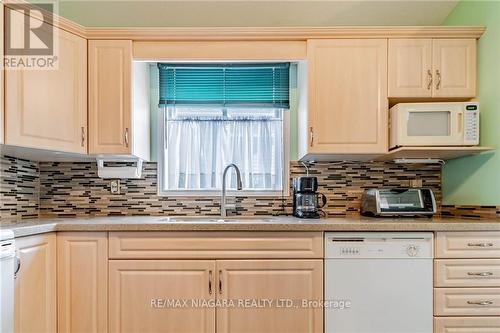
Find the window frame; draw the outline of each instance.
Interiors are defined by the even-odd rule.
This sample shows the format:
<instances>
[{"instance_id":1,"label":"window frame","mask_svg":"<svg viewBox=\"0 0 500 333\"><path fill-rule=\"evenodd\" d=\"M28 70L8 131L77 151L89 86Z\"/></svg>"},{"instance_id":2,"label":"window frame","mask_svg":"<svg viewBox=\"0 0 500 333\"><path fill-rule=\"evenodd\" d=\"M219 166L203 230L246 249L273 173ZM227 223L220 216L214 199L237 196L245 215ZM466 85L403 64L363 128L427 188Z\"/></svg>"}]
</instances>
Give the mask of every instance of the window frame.
<instances>
[{"instance_id":1,"label":"window frame","mask_svg":"<svg viewBox=\"0 0 500 333\"><path fill-rule=\"evenodd\" d=\"M221 190L164 190L165 164L164 166L165 144L165 136L166 107L158 107L157 118L157 169L157 192L158 196L169 197L221 197ZM227 189L226 193L228 196L241 197L281 197L290 195L290 109L283 110L283 163L284 167L283 169L282 190L278 191L274 190L269 190L265 191L259 190L235 190Z\"/></svg>"}]
</instances>

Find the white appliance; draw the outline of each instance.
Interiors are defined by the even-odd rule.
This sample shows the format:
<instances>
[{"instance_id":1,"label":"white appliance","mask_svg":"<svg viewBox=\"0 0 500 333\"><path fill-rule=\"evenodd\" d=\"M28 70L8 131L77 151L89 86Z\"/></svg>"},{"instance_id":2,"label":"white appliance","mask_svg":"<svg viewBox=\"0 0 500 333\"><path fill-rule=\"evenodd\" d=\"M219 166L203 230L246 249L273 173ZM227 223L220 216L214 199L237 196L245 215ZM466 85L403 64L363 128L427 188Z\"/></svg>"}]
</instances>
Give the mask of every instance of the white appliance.
<instances>
[{"instance_id":1,"label":"white appliance","mask_svg":"<svg viewBox=\"0 0 500 333\"><path fill-rule=\"evenodd\" d=\"M339 232L337 233L325 233L325 333L433 333L433 234L426 232L406 232L394 233L368 232L364 233Z\"/></svg>"},{"instance_id":2,"label":"white appliance","mask_svg":"<svg viewBox=\"0 0 500 333\"><path fill-rule=\"evenodd\" d=\"M9 230L0 230L0 332L10 333L14 331L14 291L15 259L15 247L14 234Z\"/></svg>"},{"instance_id":3,"label":"white appliance","mask_svg":"<svg viewBox=\"0 0 500 333\"><path fill-rule=\"evenodd\" d=\"M402 146L471 146L479 144L479 102L441 102L439 103L401 103L397 104L390 109L390 149Z\"/></svg>"}]
</instances>

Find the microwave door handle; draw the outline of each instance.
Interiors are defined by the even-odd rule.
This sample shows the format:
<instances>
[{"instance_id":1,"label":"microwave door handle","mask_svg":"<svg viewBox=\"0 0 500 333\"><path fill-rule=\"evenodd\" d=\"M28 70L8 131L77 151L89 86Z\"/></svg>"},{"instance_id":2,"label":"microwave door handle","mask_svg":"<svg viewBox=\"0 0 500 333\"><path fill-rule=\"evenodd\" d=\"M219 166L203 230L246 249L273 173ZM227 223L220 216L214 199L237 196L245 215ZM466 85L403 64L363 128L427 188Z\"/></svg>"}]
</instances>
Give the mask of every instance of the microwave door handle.
<instances>
[{"instance_id":1,"label":"microwave door handle","mask_svg":"<svg viewBox=\"0 0 500 333\"><path fill-rule=\"evenodd\" d=\"M457 123L458 133L461 134L462 134L463 130L463 120L464 122L463 116L463 112L459 112L457 115Z\"/></svg>"}]
</instances>

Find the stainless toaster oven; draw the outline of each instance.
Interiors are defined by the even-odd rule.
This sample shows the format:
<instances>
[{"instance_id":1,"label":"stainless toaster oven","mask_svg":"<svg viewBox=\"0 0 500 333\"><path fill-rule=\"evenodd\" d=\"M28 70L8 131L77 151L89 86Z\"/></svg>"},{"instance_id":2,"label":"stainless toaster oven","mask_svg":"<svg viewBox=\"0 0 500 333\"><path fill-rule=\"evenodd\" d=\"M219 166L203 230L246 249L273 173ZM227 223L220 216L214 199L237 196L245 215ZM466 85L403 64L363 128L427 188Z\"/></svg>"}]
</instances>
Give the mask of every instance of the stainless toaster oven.
<instances>
[{"instance_id":1,"label":"stainless toaster oven","mask_svg":"<svg viewBox=\"0 0 500 333\"><path fill-rule=\"evenodd\" d=\"M436 211L436 204L434 195L431 189L427 188L392 188L388 189L366 189L363 194L361 201L361 214L367 216L400 216L423 215L432 216Z\"/></svg>"}]
</instances>

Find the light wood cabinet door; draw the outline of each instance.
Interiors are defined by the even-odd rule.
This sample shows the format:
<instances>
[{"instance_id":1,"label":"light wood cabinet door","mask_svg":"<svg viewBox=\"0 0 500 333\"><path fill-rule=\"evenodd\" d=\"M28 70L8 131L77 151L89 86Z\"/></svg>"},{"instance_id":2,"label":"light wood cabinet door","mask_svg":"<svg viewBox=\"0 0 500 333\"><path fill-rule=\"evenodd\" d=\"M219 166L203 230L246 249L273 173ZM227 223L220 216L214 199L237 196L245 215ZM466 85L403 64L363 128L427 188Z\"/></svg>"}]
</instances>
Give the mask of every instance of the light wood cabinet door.
<instances>
[{"instance_id":1,"label":"light wood cabinet door","mask_svg":"<svg viewBox=\"0 0 500 333\"><path fill-rule=\"evenodd\" d=\"M109 232L109 256L113 259L175 259L256 258L323 258L323 238L321 232L245 232L241 231L233 232L182 232L163 231L155 232Z\"/></svg>"},{"instance_id":2,"label":"light wood cabinet door","mask_svg":"<svg viewBox=\"0 0 500 333\"><path fill-rule=\"evenodd\" d=\"M211 260L176 261L160 260L109 260L109 332L133 332L144 333L148 332L191 333L215 332L215 307L203 306L202 302L215 302L215 261ZM200 302L197 307L195 302Z\"/></svg>"},{"instance_id":3,"label":"light wood cabinet door","mask_svg":"<svg viewBox=\"0 0 500 333\"><path fill-rule=\"evenodd\" d=\"M389 97L432 97L432 39L390 39L388 42L388 81Z\"/></svg>"},{"instance_id":4,"label":"light wood cabinet door","mask_svg":"<svg viewBox=\"0 0 500 333\"><path fill-rule=\"evenodd\" d=\"M56 237L54 233L15 238L17 255L20 259L21 265L15 281L14 320L14 331L23 333L32 332L51 333L56 331Z\"/></svg>"},{"instance_id":5,"label":"light wood cabinet door","mask_svg":"<svg viewBox=\"0 0 500 333\"><path fill-rule=\"evenodd\" d=\"M439 316L477 316L500 316L500 288L434 288L434 315Z\"/></svg>"},{"instance_id":6,"label":"light wood cabinet door","mask_svg":"<svg viewBox=\"0 0 500 333\"><path fill-rule=\"evenodd\" d=\"M57 237L57 259L58 265L57 269L58 289L58 332L93 332L98 333L107 332L108 263L107 232L58 232Z\"/></svg>"},{"instance_id":7,"label":"light wood cabinet door","mask_svg":"<svg viewBox=\"0 0 500 333\"><path fill-rule=\"evenodd\" d=\"M271 306L261 303L265 307L249 306L222 307L217 309L217 333L276 333L281 332L292 333L323 332L323 308L302 307L301 300L321 300L323 296L322 268L323 260L223 260L217 262L217 293L217 297L222 301L274 300ZM298 307L287 308L283 302L281 308L276 301L280 299L293 301Z\"/></svg>"},{"instance_id":8,"label":"light wood cabinet door","mask_svg":"<svg viewBox=\"0 0 500 333\"><path fill-rule=\"evenodd\" d=\"M131 98L132 44L131 40L88 40L89 58L88 70L89 82L89 154L107 153L112 154L131 154Z\"/></svg>"},{"instance_id":9,"label":"light wood cabinet door","mask_svg":"<svg viewBox=\"0 0 500 333\"><path fill-rule=\"evenodd\" d=\"M58 41L56 69L12 69L5 71L5 144L18 146L87 154L87 43L85 39L54 27L54 37ZM11 16L11 23L17 25L22 29L23 23L23 15L17 12ZM39 33L48 34L52 32L42 26ZM10 13L11 9L5 8L6 13Z\"/></svg>"},{"instance_id":10,"label":"light wood cabinet door","mask_svg":"<svg viewBox=\"0 0 500 333\"><path fill-rule=\"evenodd\" d=\"M474 97L476 94L476 39L433 39L433 46L434 91L433 97Z\"/></svg>"},{"instance_id":11,"label":"light wood cabinet door","mask_svg":"<svg viewBox=\"0 0 500 333\"><path fill-rule=\"evenodd\" d=\"M500 317L435 317L434 320L434 332L437 333L496 333L500 332Z\"/></svg>"},{"instance_id":12,"label":"light wood cabinet door","mask_svg":"<svg viewBox=\"0 0 500 333\"><path fill-rule=\"evenodd\" d=\"M387 117L388 111L387 88L387 39L339 39L337 40L308 40L308 64L309 68L308 91L309 100L308 117L309 128L308 143L308 152L312 154L381 154L387 152L388 146L388 128Z\"/></svg>"},{"instance_id":13,"label":"light wood cabinet door","mask_svg":"<svg viewBox=\"0 0 500 333\"><path fill-rule=\"evenodd\" d=\"M437 287L500 287L500 259L436 259L434 262L434 285Z\"/></svg>"},{"instance_id":14,"label":"light wood cabinet door","mask_svg":"<svg viewBox=\"0 0 500 333\"><path fill-rule=\"evenodd\" d=\"M474 232L440 232L436 233L435 242L435 258L496 258L500 259L500 232L496 231L478 231Z\"/></svg>"}]
</instances>

